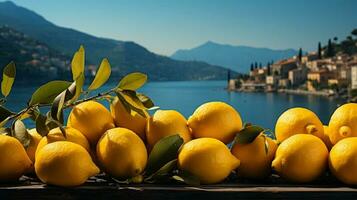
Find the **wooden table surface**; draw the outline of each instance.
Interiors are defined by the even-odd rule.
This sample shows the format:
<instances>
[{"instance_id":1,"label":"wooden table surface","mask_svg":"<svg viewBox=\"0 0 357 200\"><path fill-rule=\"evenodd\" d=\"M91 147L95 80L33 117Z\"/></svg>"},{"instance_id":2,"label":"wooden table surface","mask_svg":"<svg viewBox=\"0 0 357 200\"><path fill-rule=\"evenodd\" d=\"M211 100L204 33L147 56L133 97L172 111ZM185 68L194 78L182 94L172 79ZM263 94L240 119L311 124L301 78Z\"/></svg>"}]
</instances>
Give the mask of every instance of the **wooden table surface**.
<instances>
[{"instance_id":1,"label":"wooden table surface","mask_svg":"<svg viewBox=\"0 0 357 200\"><path fill-rule=\"evenodd\" d=\"M225 200L232 199L236 200L241 199L312 199L357 199L357 188L349 187L334 180L330 181L320 180L319 182L308 184L295 184L287 183L278 179L269 180L260 183L248 181L243 181L235 183L228 183L213 185L203 185L195 187L177 184L119 184L114 181L110 182L100 179L92 179L87 182L83 186L71 188L65 188L45 185L34 179L25 178L19 182L8 184L0 184L0 200L7 199L59 199L63 200L68 199L116 199L120 200L133 199L163 199L167 200L174 199L186 200L191 199L204 199Z\"/></svg>"}]
</instances>

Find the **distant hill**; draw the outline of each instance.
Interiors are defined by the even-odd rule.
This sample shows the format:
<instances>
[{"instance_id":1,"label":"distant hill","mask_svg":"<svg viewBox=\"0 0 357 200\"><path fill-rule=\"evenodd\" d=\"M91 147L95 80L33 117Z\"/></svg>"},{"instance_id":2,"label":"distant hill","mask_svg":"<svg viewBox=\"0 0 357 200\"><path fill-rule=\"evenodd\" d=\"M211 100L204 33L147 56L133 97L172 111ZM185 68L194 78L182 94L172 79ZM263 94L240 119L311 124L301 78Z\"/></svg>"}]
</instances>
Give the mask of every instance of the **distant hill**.
<instances>
[{"instance_id":1,"label":"distant hill","mask_svg":"<svg viewBox=\"0 0 357 200\"><path fill-rule=\"evenodd\" d=\"M223 44L219 44L214 42L209 41L199 46L191 49L185 50L179 50L172 55L171 58L179 60L188 61L202 61L206 62L210 64L223 66L238 72L245 73L249 71L251 63L254 62L262 63L264 65L268 62L282 59L297 55L297 51L293 49L280 50L276 50L265 48L259 48L244 46L235 46Z\"/></svg>"},{"instance_id":2,"label":"distant hill","mask_svg":"<svg viewBox=\"0 0 357 200\"><path fill-rule=\"evenodd\" d=\"M225 79L227 71L225 68L208 64L203 62L193 61L177 61L167 57L154 54L138 44L131 42L120 41L109 39L96 37L91 35L68 28L59 27L32 11L18 6L11 2L0 2L0 25L6 25L15 29L47 45L51 48L70 56L75 52L82 43L86 49L86 58L88 63L98 64L103 57L108 57L113 69L113 75L122 76L130 72L137 71L143 72L148 74L150 80L196 80Z\"/></svg>"},{"instance_id":3,"label":"distant hill","mask_svg":"<svg viewBox=\"0 0 357 200\"><path fill-rule=\"evenodd\" d=\"M0 26L0 68L4 67L11 61L15 61L17 68L17 73L16 82L33 82L42 83L51 79L60 77L63 78L67 78L65 74L69 74L69 67L70 57L63 54L49 47L45 44L31 38L24 34L6 26Z\"/></svg>"}]
</instances>

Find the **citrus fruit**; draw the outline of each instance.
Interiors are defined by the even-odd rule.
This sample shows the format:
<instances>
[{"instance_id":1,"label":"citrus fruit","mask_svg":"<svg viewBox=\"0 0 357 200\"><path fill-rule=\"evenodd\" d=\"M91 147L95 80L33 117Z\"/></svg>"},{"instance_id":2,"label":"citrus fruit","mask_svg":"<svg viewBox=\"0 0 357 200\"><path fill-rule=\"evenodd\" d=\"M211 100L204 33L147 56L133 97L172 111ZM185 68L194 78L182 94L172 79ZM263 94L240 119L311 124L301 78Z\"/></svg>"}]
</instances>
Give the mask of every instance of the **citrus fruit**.
<instances>
[{"instance_id":1,"label":"citrus fruit","mask_svg":"<svg viewBox=\"0 0 357 200\"><path fill-rule=\"evenodd\" d=\"M241 177L256 179L266 178L265 177L271 174L271 163L274 158L277 147L277 143L270 138L260 133L251 143L246 144L242 144L236 143L232 148L232 154L240 160L240 165L237 169L237 174Z\"/></svg>"},{"instance_id":2,"label":"citrus fruit","mask_svg":"<svg viewBox=\"0 0 357 200\"><path fill-rule=\"evenodd\" d=\"M112 128L114 129L107 130L98 142L97 147L97 158L100 165L106 173L117 178L129 178L134 177L142 173L146 166L147 160L147 151L144 143L139 136L138 136L132 131L128 129L124 128Z\"/></svg>"},{"instance_id":3,"label":"citrus fruit","mask_svg":"<svg viewBox=\"0 0 357 200\"><path fill-rule=\"evenodd\" d=\"M222 142L216 139L212 138L200 138L192 140L185 144L183 146L179 153L178 158L178 167L182 170L187 171L194 175L199 179L202 184L211 184L218 183L222 181L234 170L239 166L240 162L235 156L233 156L227 146Z\"/></svg>"},{"instance_id":4,"label":"citrus fruit","mask_svg":"<svg viewBox=\"0 0 357 200\"><path fill-rule=\"evenodd\" d=\"M356 137L357 135L357 104L355 103L349 103L341 106L335 110L330 119L329 126L329 134L330 140L332 144L335 144L340 140L347 137Z\"/></svg>"},{"instance_id":5,"label":"citrus fruit","mask_svg":"<svg viewBox=\"0 0 357 200\"><path fill-rule=\"evenodd\" d=\"M66 137L63 134L60 129L60 128L51 129L47 136L43 137L40 141L37 147L36 154L45 146L50 143L52 143L58 141L66 141L75 143L80 145L85 148L89 153L90 149L90 146L87 139L83 135L81 132L74 128L70 127L65 127L64 129Z\"/></svg>"},{"instance_id":6,"label":"citrus fruit","mask_svg":"<svg viewBox=\"0 0 357 200\"><path fill-rule=\"evenodd\" d=\"M303 183L312 181L318 178L324 172L327 165L328 155L328 150L322 140L315 136L310 134L296 134L283 141L278 147L276 153L275 158L272 163L272 168L282 177L290 181L295 182Z\"/></svg>"},{"instance_id":7,"label":"citrus fruit","mask_svg":"<svg viewBox=\"0 0 357 200\"><path fill-rule=\"evenodd\" d=\"M27 154L33 163L35 162L35 155L37 147L39 143L42 138L42 136L37 132L35 128L31 129L28 132L30 136L30 143L28 147L26 149Z\"/></svg>"},{"instance_id":8,"label":"citrus fruit","mask_svg":"<svg viewBox=\"0 0 357 200\"><path fill-rule=\"evenodd\" d=\"M182 137L185 143L191 140L191 135L185 117L178 112L174 110L157 110L148 120L146 130L146 138L150 148L152 148L155 144L157 142L161 139L168 136L178 134Z\"/></svg>"},{"instance_id":9,"label":"citrus fruit","mask_svg":"<svg viewBox=\"0 0 357 200\"><path fill-rule=\"evenodd\" d=\"M145 140L145 131L146 123L147 119L141 115L137 114L133 116L127 111L118 98L117 96L111 104L110 109L110 110L115 122L116 126L126 128L131 130L135 132L138 136L144 140Z\"/></svg>"},{"instance_id":10,"label":"citrus fruit","mask_svg":"<svg viewBox=\"0 0 357 200\"><path fill-rule=\"evenodd\" d=\"M197 138L208 137L217 139L221 141L226 144L230 143L234 138L235 134L242 129L242 121L240 116L238 112L234 108L227 104L222 102L210 102L202 105L197 108L188 120L188 125L191 129L193 138Z\"/></svg>"},{"instance_id":11,"label":"citrus fruit","mask_svg":"<svg viewBox=\"0 0 357 200\"><path fill-rule=\"evenodd\" d=\"M31 169L32 165L32 162L28 156L22 144L16 139L12 137L0 134L0 171L0 182L7 181L16 180Z\"/></svg>"},{"instance_id":12,"label":"citrus fruit","mask_svg":"<svg viewBox=\"0 0 357 200\"><path fill-rule=\"evenodd\" d=\"M72 142L64 141L58 141L49 144L40 149L36 155L35 168L36 173L39 179L43 182L49 184L60 186L78 186L84 183L90 177L95 175L99 173L99 169L93 162L87 150L80 145Z\"/></svg>"},{"instance_id":13,"label":"citrus fruit","mask_svg":"<svg viewBox=\"0 0 357 200\"><path fill-rule=\"evenodd\" d=\"M357 185L357 149L357 137L350 137L341 140L334 145L330 152L329 159L329 167L334 176L342 182L346 184L355 185Z\"/></svg>"},{"instance_id":14,"label":"citrus fruit","mask_svg":"<svg viewBox=\"0 0 357 200\"><path fill-rule=\"evenodd\" d=\"M320 120L316 115L316 114L309 110L305 108L296 107L298 108L293 108L289 109L282 114L278 119L276 123L275 130L277 141L281 142L293 135L298 134L312 134L322 139L324 135L324 131L322 122Z\"/></svg>"},{"instance_id":15,"label":"citrus fruit","mask_svg":"<svg viewBox=\"0 0 357 200\"><path fill-rule=\"evenodd\" d=\"M67 126L72 127L80 131L88 140L92 145L96 145L97 142L101 136L107 130L115 127L113 119L109 111L101 104L95 101L89 101L78 104L74 107L69 115L68 120Z\"/></svg>"}]
</instances>

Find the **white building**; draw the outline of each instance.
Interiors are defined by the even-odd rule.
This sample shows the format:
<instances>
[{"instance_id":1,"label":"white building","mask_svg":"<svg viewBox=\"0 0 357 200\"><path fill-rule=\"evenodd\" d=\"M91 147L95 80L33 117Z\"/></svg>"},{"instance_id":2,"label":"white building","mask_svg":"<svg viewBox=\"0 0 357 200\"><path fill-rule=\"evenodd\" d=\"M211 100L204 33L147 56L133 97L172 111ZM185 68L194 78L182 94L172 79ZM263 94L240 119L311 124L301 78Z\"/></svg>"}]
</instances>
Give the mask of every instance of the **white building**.
<instances>
[{"instance_id":1,"label":"white building","mask_svg":"<svg viewBox=\"0 0 357 200\"><path fill-rule=\"evenodd\" d=\"M353 66L351 68L351 88L353 89L357 89L357 65Z\"/></svg>"}]
</instances>

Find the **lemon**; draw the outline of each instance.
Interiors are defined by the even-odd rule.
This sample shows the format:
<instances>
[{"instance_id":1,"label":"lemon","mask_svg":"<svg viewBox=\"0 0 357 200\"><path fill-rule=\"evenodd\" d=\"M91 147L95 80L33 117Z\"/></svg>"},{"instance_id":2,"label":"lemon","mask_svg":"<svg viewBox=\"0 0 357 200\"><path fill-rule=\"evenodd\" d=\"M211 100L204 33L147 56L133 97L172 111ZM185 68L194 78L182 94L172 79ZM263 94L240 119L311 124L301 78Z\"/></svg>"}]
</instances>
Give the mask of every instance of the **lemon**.
<instances>
[{"instance_id":1,"label":"lemon","mask_svg":"<svg viewBox=\"0 0 357 200\"><path fill-rule=\"evenodd\" d=\"M222 102L210 102L202 105L197 108L192 115L188 120L188 126L191 128L193 137L196 138L208 137L217 139L227 144L231 142L234 138L235 134L242 129L242 121L240 116L238 112L234 108L227 104Z\"/></svg>"},{"instance_id":2,"label":"lemon","mask_svg":"<svg viewBox=\"0 0 357 200\"><path fill-rule=\"evenodd\" d=\"M145 133L146 123L147 119L142 116L138 114L137 114L133 116L128 112L127 111L118 98L117 96L111 104L110 109L110 110L115 122L116 126L126 128L131 130L135 132L141 139L145 140Z\"/></svg>"},{"instance_id":3,"label":"lemon","mask_svg":"<svg viewBox=\"0 0 357 200\"><path fill-rule=\"evenodd\" d=\"M182 137L185 143L191 140L191 136L190 131L187 125L187 122L184 116L183 116L178 112L174 110L159 110L154 113L154 115L149 118L146 129L146 138L150 148L152 148L155 144L157 142L161 139L168 136L178 134Z\"/></svg>"},{"instance_id":4,"label":"lemon","mask_svg":"<svg viewBox=\"0 0 357 200\"><path fill-rule=\"evenodd\" d=\"M347 137L356 137L357 135L357 104L355 103L349 103L343 105L336 109L332 116L331 117L329 124L329 136L332 144L335 144L340 140Z\"/></svg>"},{"instance_id":5,"label":"lemon","mask_svg":"<svg viewBox=\"0 0 357 200\"><path fill-rule=\"evenodd\" d=\"M32 166L32 162L28 156L22 144L16 139L12 137L0 134L0 182L7 181L15 180L22 176L22 175L30 170Z\"/></svg>"},{"instance_id":6,"label":"lemon","mask_svg":"<svg viewBox=\"0 0 357 200\"><path fill-rule=\"evenodd\" d=\"M132 131L128 129L124 128L114 128L105 132L105 133L98 142L97 147L97 158L100 165L104 171L112 176L119 178L129 178L134 177L142 173L146 166L147 160L147 151L144 142Z\"/></svg>"},{"instance_id":7,"label":"lemon","mask_svg":"<svg viewBox=\"0 0 357 200\"><path fill-rule=\"evenodd\" d=\"M96 145L97 142L101 136L107 130L115 127L113 119L109 111L101 104L95 101L88 101L77 105L73 108L68 118L67 126L72 127L80 131L88 140L92 145Z\"/></svg>"},{"instance_id":8,"label":"lemon","mask_svg":"<svg viewBox=\"0 0 357 200\"><path fill-rule=\"evenodd\" d=\"M262 134L261 134L255 138L253 142L246 144L242 144L236 143L232 148L232 154L240 160L240 165L237 169L237 172L240 177L250 178L255 179L259 179L264 178L271 174L271 163L274 158L277 147L277 143L270 138Z\"/></svg>"},{"instance_id":9,"label":"lemon","mask_svg":"<svg viewBox=\"0 0 357 200\"><path fill-rule=\"evenodd\" d=\"M334 176L342 182L346 184L355 185L357 185L357 175L356 171L357 167L357 137L349 137L351 138L346 138L341 140L336 144L333 147L330 152L329 159L329 167Z\"/></svg>"},{"instance_id":10,"label":"lemon","mask_svg":"<svg viewBox=\"0 0 357 200\"><path fill-rule=\"evenodd\" d=\"M322 139L326 146L329 150L331 149L333 145L332 144L329 137L329 127L325 125L323 126L324 130L324 135Z\"/></svg>"},{"instance_id":11,"label":"lemon","mask_svg":"<svg viewBox=\"0 0 357 200\"><path fill-rule=\"evenodd\" d=\"M183 146L179 153L178 158L178 167L182 170L187 171L194 175L199 179L202 184L211 184L218 183L222 181L234 170L239 166L240 162L235 156L233 156L228 148L225 144L218 140L213 138L200 138L192 140L185 144Z\"/></svg>"},{"instance_id":12,"label":"lemon","mask_svg":"<svg viewBox=\"0 0 357 200\"><path fill-rule=\"evenodd\" d=\"M47 136L43 137L40 141L37 147L36 154L37 155L40 150L45 146L50 143L52 143L58 141L67 141L75 143L80 145L85 148L89 153L90 151L90 146L87 139L86 138L81 132L76 129L69 127L65 127L64 129L66 136L65 138L63 134L60 129L60 128L51 129Z\"/></svg>"},{"instance_id":13,"label":"lemon","mask_svg":"<svg viewBox=\"0 0 357 200\"><path fill-rule=\"evenodd\" d=\"M283 141L278 147L277 149L275 158L272 163L272 168L282 177L290 181L295 182L300 182L300 183L313 181L317 178L324 172L327 165L328 155L328 150L322 140L315 136L310 134L296 134Z\"/></svg>"},{"instance_id":14,"label":"lemon","mask_svg":"<svg viewBox=\"0 0 357 200\"><path fill-rule=\"evenodd\" d=\"M99 173L99 169L93 162L87 150L80 145L76 144L72 142L64 141L58 141L49 144L40 149L36 156L35 166L35 170L38 177L41 181L47 184L52 184L52 185L69 187L70 186L78 186L84 183L90 177L95 175Z\"/></svg>"},{"instance_id":15,"label":"lemon","mask_svg":"<svg viewBox=\"0 0 357 200\"><path fill-rule=\"evenodd\" d=\"M37 132L35 128L31 129L28 132L30 136L30 143L28 147L26 149L27 154L33 163L35 162L35 154L37 147L39 143L42 138L42 136Z\"/></svg>"},{"instance_id":16,"label":"lemon","mask_svg":"<svg viewBox=\"0 0 357 200\"><path fill-rule=\"evenodd\" d=\"M305 108L296 107L298 108L293 108L289 109L282 114L278 119L276 123L275 130L276 137L279 142L283 141L289 137L296 134L312 134L322 139L324 136L324 132L323 125L319 118L311 111Z\"/></svg>"}]
</instances>

